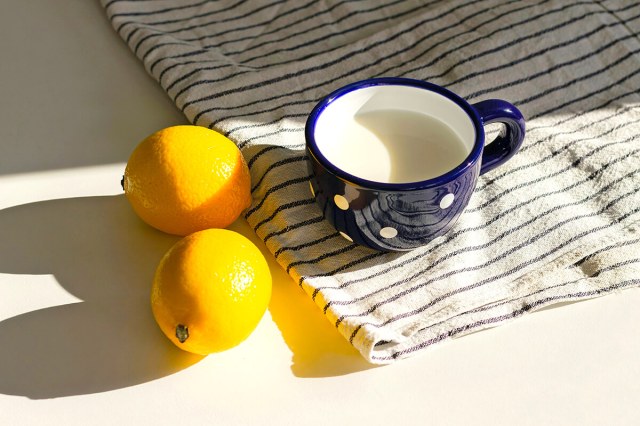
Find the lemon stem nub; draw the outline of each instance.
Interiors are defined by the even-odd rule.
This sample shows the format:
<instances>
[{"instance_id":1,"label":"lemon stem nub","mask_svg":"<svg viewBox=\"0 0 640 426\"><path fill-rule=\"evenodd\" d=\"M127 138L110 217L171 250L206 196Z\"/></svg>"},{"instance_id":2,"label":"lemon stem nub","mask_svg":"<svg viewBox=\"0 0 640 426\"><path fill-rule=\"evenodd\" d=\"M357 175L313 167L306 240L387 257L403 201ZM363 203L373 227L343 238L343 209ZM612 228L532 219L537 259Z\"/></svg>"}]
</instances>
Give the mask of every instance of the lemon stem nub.
<instances>
[{"instance_id":1,"label":"lemon stem nub","mask_svg":"<svg viewBox=\"0 0 640 426\"><path fill-rule=\"evenodd\" d=\"M179 323L176 327L176 332L175 334L180 343L184 343L188 338L189 336L188 327L184 325L180 324Z\"/></svg>"}]
</instances>

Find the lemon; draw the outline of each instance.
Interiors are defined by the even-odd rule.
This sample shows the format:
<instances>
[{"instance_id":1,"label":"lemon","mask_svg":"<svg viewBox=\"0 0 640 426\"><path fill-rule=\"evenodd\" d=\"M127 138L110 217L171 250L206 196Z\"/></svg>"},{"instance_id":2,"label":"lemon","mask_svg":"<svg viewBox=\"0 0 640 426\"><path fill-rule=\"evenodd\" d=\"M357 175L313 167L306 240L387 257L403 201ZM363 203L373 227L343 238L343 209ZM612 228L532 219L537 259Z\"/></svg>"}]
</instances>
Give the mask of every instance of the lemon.
<instances>
[{"instance_id":1,"label":"lemon","mask_svg":"<svg viewBox=\"0 0 640 426\"><path fill-rule=\"evenodd\" d=\"M194 233L178 241L163 257L156 271L152 286L151 303L154 318L165 335L180 348L193 353L204 355L225 350L238 345L251 334L265 313L271 294L272 283L268 264L261 252L249 239L236 232L223 229L210 229Z\"/></svg>"},{"instance_id":2,"label":"lemon","mask_svg":"<svg viewBox=\"0 0 640 426\"><path fill-rule=\"evenodd\" d=\"M189 125L183 125L165 128L145 138L135 149L128 160L122 182L126 197L139 217L151 226L168 233L183 236L208 228L224 228L233 223L251 203L250 174L244 158L235 144L223 135L207 128Z\"/></svg>"}]
</instances>

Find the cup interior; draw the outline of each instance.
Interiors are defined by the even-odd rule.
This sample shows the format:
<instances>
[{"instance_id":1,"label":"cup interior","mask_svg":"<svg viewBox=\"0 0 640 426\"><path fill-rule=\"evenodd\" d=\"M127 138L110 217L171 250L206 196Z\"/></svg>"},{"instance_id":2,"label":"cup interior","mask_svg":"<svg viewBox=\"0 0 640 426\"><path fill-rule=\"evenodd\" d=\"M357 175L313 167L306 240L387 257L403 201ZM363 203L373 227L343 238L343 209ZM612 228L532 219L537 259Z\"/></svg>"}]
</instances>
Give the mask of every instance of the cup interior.
<instances>
[{"instance_id":1,"label":"cup interior","mask_svg":"<svg viewBox=\"0 0 640 426\"><path fill-rule=\"evenodd\" d=\"M313 139L318 150L334 167L360 179L387 184L419 182L436 178L445 174L465 163L472 152L477 139L476 130L473 120L465 109L449 97L426 88L399 84L376 84L378 85L358 86L344 91L328 101L317 117L313 132Z\"/></svg>"}]
</instances>

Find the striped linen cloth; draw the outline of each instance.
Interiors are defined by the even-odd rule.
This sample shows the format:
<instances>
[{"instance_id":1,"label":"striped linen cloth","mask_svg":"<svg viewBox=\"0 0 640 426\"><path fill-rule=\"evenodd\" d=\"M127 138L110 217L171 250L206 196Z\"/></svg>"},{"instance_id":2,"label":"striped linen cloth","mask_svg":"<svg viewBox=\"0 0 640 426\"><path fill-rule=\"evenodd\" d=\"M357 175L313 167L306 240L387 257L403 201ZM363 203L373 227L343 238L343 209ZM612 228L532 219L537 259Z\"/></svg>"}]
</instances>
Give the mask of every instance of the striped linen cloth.
<instances>
[{"instance_id":1,"label":"striped linen cloth","mask_svg":"<svg viewBox=\"0 0 640 426\"><path fill-rule=\"evenodd\" d=\"M640 4L635 0L520 0L326 0L253 0L101 0L107 14L117 32L191 122L221 131L237 143L248 161L253 179L253 202L245 218L294 281L309 295L336 329L372 363L387 363L415 354L448 339L495 326L551 304L600 296L640 284L640 60ZM342 238L323 218L309 191L309 175L304 161L304 120L316 102L331 91L352 81L381 76L404 76L444 85L473 103L488 98L504 98L519 107L527 119L528 131L522 150L505 165L482 176L467 210L449 234L422 248L406 253L384 254L359 247Z\"/></svg>"}]
</instances>

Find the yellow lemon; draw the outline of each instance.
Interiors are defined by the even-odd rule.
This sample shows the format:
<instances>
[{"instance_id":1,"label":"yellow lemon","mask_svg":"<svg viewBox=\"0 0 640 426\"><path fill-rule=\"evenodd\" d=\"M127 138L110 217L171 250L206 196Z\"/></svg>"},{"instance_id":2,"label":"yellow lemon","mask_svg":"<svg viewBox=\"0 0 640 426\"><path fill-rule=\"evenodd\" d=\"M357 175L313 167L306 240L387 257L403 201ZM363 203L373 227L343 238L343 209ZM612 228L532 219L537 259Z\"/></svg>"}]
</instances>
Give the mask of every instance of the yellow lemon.
<instances>
[{"instance_id":1,"label":"yellow lemon","mask_svg":"<svg viewBox=\"0 0 640 426\"><path fill-rule=\"evenodd\" d=\"M223 228L234 222L251 203L250 187L251 183L249 171L244 158L235 144L223 135L207 128L189 125L182 125L163 129L149 136L138 145L129 158L122 181L125 194L134 210L143 220L152 226L165 232L182 236L208 228Z\"/></svg>"},{"instance_id":2,"label":"yellow lemon","mask_svg":"<svg viewBox=\"0 0 640 426\"><path fill-rule=\"evenodd\" d=\"M154 317L164 334L179 347L190 352L203 355L228 349L237 345L251 334L264 314L270 299L272 283L268 264L261 252L250 240L236 232L223 229L210 229L194 233L177 242L163 257L157 269L152 286L151 304Z\"/></svg>"}]
</instances>

